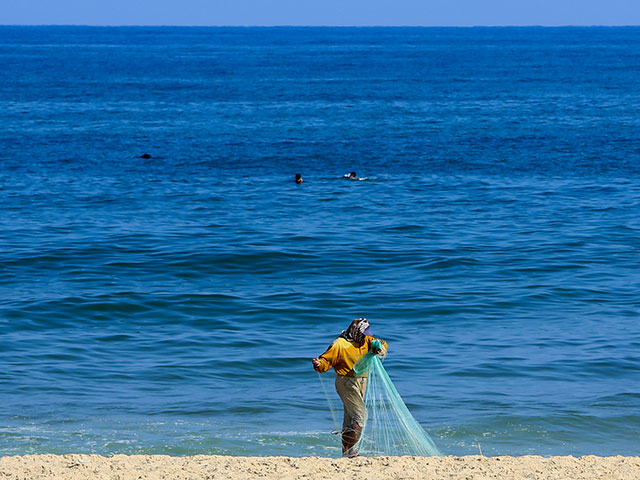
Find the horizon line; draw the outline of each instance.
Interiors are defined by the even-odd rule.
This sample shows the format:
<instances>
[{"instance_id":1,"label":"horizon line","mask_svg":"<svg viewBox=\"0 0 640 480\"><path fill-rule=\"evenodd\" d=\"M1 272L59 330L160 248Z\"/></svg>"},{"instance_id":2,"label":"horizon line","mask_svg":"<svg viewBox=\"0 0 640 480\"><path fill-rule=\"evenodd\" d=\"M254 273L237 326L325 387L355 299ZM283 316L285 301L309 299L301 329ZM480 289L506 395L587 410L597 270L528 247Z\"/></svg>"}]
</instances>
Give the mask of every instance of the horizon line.
<instances>
[{"instance_id":1,"label":"horizon line","mask_svg":"<svg viewBox=\"0 0 640 480\"><path fill-rule=\"evenodd\" d=\"M533 24L521 25L485 25L481 24L475 25L299 25L295 24L263 25L254 24L242 25L238 24L230 25L201 25L197 24L185 25L155 24L80 24L72 23L66 24L62 23L42 24L28 24L0 24L0 27L77 27L100 28L629 28L640 27L640 24L609 25L603 24L574 24L552 25Z\"/></svg>"}]
</instances>

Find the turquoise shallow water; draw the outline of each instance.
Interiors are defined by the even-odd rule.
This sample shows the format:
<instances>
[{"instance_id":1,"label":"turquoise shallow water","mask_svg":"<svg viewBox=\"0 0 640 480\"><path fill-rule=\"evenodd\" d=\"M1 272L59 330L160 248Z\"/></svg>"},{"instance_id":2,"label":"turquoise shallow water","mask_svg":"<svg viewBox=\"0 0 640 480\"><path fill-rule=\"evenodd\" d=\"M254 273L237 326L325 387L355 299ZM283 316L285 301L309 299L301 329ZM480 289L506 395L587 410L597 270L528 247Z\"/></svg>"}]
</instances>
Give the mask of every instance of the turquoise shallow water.
<instances>
[{"instance_id":1,"label":"turquoise shallow water","mask_svg":"<svg viewBox=\"0 0 640 480\"><path fill-rule=\"evenodd\" d=\"M1 27L0 36L0 256L0 454L75 452L264 455L339 455L326 396L310 363L355 316L369 317L375 333L390 342L386 369L412 412L445 454L512 454L639 454L639 231L638 94L639 29L121 29ZM353 169L369 180L349 183L340 177ZM306 179L302 186L292 183L296 171Z\"/></svg>"}]
</instances>

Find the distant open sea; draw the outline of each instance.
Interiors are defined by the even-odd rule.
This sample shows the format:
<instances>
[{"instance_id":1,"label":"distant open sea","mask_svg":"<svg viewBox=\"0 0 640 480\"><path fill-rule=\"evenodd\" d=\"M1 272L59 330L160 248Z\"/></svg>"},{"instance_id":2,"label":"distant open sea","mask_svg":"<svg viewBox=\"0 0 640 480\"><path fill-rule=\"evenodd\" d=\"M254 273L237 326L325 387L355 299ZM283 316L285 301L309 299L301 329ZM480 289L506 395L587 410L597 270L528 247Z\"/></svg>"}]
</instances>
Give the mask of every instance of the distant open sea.
<instances>
[{"instance_id":1,"label":"distant open sea","mask_svg":"<svg viewBox=\"0 0 640 480\"><path fill-rule=\"evenodd\" d=\"M310 364L355 316L369 317L374 333L390 343L385 367L412 412L445 454L640 455L640 28L160 28L0 27L0 455L39 453L129 453L336 456L340 453L322 383ZM351 170L368 180L351 182L340 178ZM304 184L294 184L294 173L302 173ZM323 381L332 390L332 372Z\"/></svg>"}]
</instances>

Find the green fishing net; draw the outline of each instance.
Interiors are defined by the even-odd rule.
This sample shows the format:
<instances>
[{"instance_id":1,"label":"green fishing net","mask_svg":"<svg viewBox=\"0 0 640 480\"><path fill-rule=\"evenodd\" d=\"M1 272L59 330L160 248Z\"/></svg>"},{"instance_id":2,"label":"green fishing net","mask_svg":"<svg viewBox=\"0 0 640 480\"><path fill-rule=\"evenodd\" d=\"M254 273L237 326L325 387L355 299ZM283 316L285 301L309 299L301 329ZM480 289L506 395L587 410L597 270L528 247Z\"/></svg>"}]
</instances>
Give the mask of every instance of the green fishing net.
<instances>
[{"instance_id":1,"label":"green fishing net","mask_svg":"<svg viewBox=\"0 0 640 480\"><path fill-rule=\"evenodd\" d=\"M399 394L377 355L368 352L354 367L354 371L358 375L369 373L365 398L365 405L367 412L367 418L359 441L355 447L361 456L438 456L442 455L428 434L415 419L410 412ZM337 419L332 403L329 401L335 423Z\"/></svg>"},{"instance_id":2,"label":"green fishing net","mask_svg":"<svg viewBox=\"0 0 640 480\"><path fill-rule=\"evenodd\" d=\"M395 387L378 356L368 352L356 366L359 375L368 371L369 375L365 401L368 417L364 427L362 435L356 447L360 454L366 456L381 456L385 455L396 456L408 455L417 456L441 456L440 452L428 434L411 414Z\"/></svg>"}]
</instances>

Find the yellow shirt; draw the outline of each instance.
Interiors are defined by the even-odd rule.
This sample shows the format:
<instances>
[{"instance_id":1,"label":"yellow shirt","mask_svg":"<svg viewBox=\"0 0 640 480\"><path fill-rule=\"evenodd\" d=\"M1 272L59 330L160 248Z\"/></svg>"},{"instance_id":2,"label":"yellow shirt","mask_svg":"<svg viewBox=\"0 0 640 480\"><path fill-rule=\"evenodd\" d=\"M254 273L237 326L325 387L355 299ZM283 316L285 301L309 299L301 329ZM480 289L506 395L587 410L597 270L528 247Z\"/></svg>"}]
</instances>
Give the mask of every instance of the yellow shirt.
<instances>
[{"instance_id":1,"label":"yellow shirt","mask_svg":"<svg viewBox=\"0 0 640 480\"><path fill-rule=\"evenodd\" d=\"M370 351L372 341L377 339L375 337L365 336L365 340L361 347L341 337L337 338L326 351L318 357L320 364L317 370L322 373L334 368L338 375L353 375L353 368L357 361ZM381 343L386 351L388 345L384 340L378 339Z\"/></svg>"}]
</instances>

